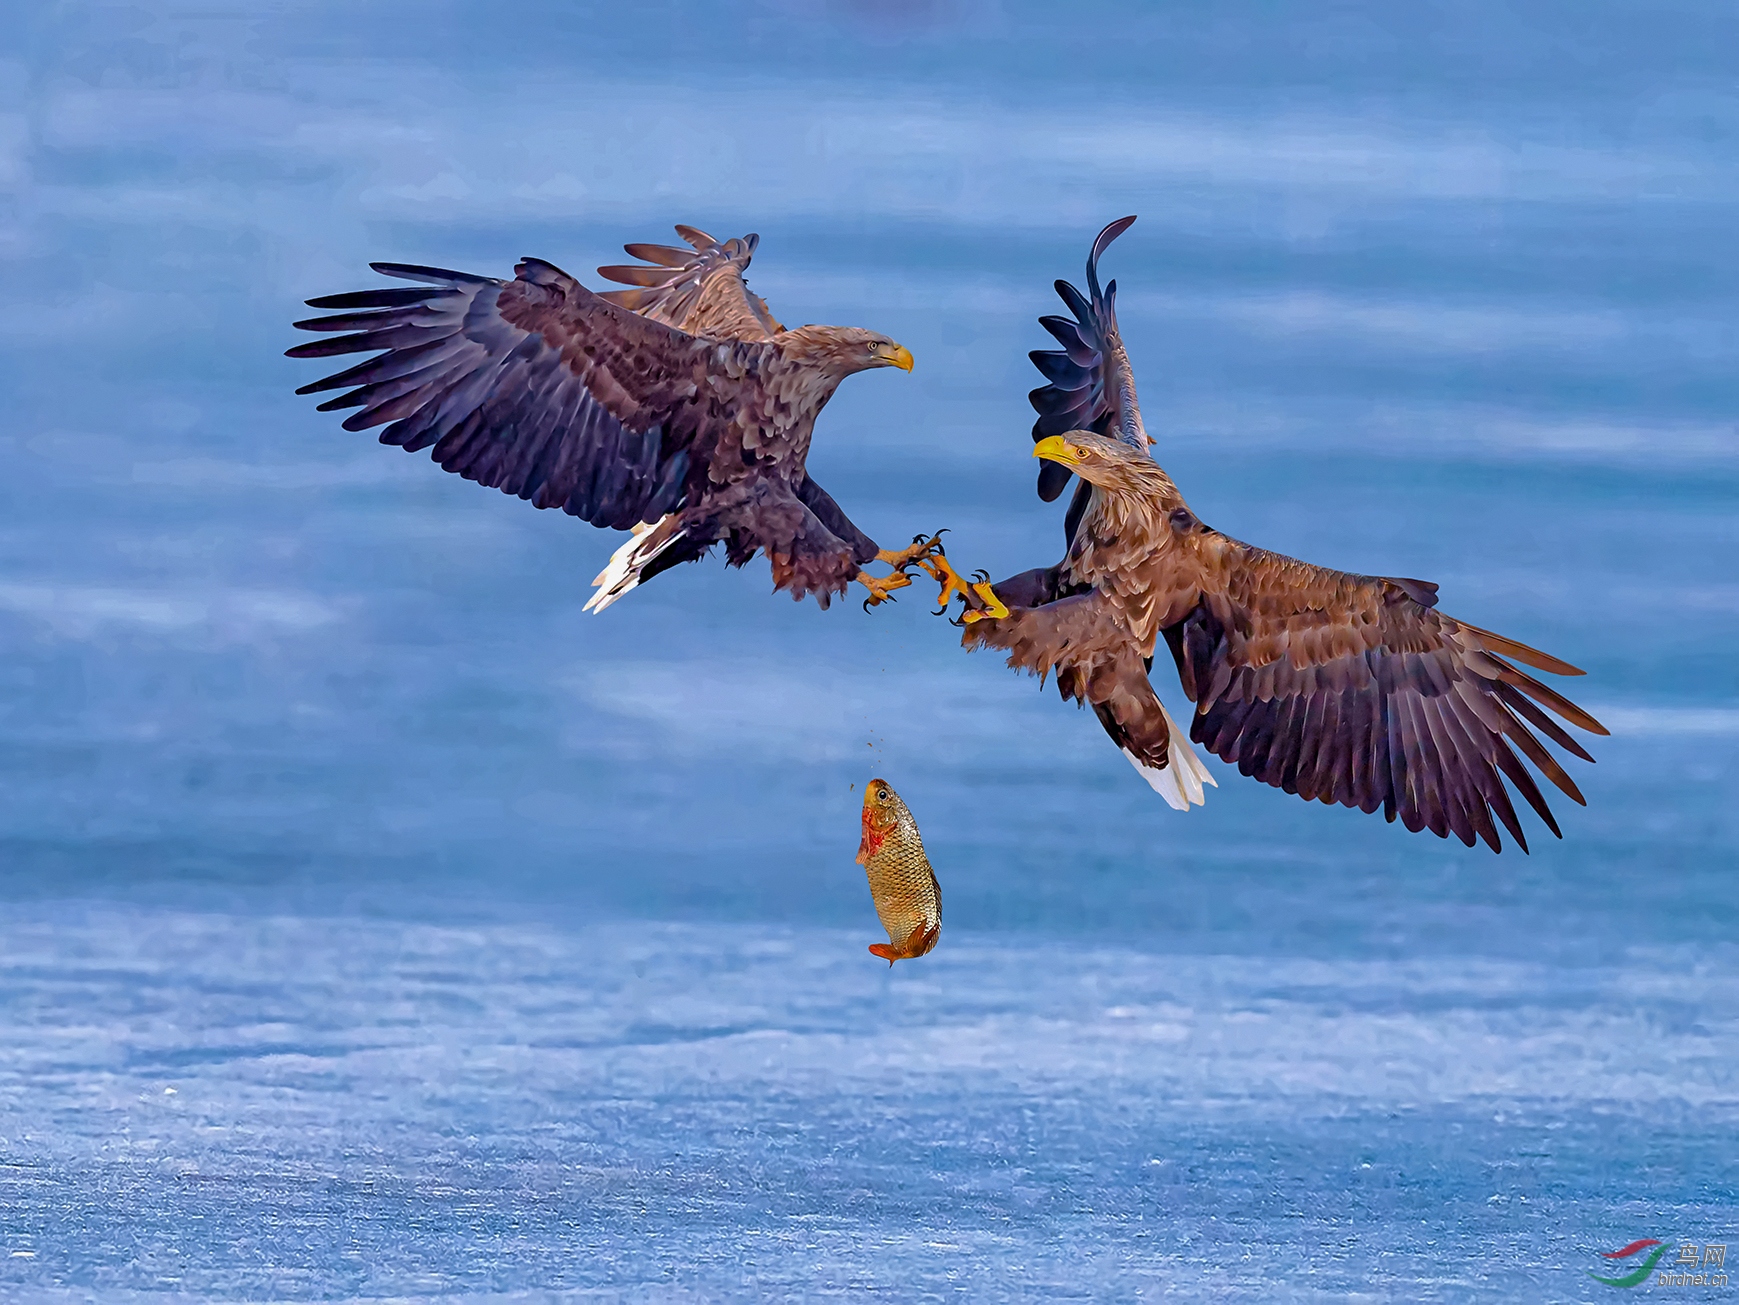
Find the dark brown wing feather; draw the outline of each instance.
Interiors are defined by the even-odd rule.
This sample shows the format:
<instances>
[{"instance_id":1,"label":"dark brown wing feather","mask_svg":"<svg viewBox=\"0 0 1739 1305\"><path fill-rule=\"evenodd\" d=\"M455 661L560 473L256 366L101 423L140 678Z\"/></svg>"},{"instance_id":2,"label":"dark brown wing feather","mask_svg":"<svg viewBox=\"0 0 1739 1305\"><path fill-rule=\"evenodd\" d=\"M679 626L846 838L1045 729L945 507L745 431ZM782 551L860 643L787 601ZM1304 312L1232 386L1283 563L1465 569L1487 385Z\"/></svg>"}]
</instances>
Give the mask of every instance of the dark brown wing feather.
<instances>
[{"instance_id":1,"label":"dark brown wing feather","mask_svg":"<svg viewBox=\"0 0 1739 1305\"><path fill-rule=\"evenodd\" d=\"M428 283L427 288L374 290L310 300L310 306L339 312L295 324L301 329L339 335L291 348L293 358L376 352L376 357L297 390L303 394L345 389L320 410L360 408L342 423L351 431L386 424L379 440L414 451L432 447L432 458L446 469L548 508L558 508L595 524L617 528L655 519L683 504L687 484L703 483L706 464L734 421L757 405L758 372L773 360L771 346L704 341L608 303L550 264L529 258L518 265L512 282L431 268L379 263L373 268L385 275Z\"/></svg>"},{"instance_id":2,"label":"dark brown wing feather","mask_svg":"<svg viewBox=\"0 0 1739 1305\"><path fill-rule=\"evenodd\" d=\"M628 255L643 260L650 266L618 265L599 267L598 272L607 279L637 288L603 293L599 297L692 335L716 339L765 341L784 329L761 298L748 290L744 276L758 245L759 235L752 234L722 242L695 228L679 225L676 230L692 249L646 244L625 245Z\"/></svg>"},{"instance_id":3,"label":"dark brown wing feather","mask_svg":"<svg viewBox=\"0 0 1739 1305\"><path fill-rule=\"evenodd\" d=\"M1134 215L1109 223L1096 238L1085 266L1089 290L1085 296L1069 282L1057 280L1054 287L1074 317L1041 316L1040 323L1063 347L1059 350L1030 352L1029 357L1049 383L1030 392L1029 401L1038 415L1032 430L1033 441L1079 429L1114 436L1142 451L1150 444L1140 417L1132 369L1118 330L1115 308L1116 282L1101 290L1096 263L1107 247L1136 221ZM1039 468L1037 492L1045 502L1055 501L1074 474L1061 464L1045 460ZM1065 517L1066 542L1072 543L1090 488L1082 483Z\"/></svg>"},{"instance_id":4,"label":"dark brown wing feather","mask_svg":"<svg viewBox=\"0 0 1739 1305\"><path fill-rule=\"evenodd\" d=\"M1398 816L1406 827L1501 848L1497 822L1526 850L1526 840L1504 783L1506 778L1556 835L1559 827L1518 752L1575 802L1585 802L1575 784L1528 726L1579 757L1592 760L1540 707L1593 734L1607 734L1597 720L1512 665L1506 657L1561 674L1582 674L1571 665L1436 611L1435 586L1419 581L1347 574L1260 550L1197 526L1169 569L1175 582L1163 631L1187 695L1198 705L1190 736L1245 774L1302 797Z\"/></svg>"}]
</instances>

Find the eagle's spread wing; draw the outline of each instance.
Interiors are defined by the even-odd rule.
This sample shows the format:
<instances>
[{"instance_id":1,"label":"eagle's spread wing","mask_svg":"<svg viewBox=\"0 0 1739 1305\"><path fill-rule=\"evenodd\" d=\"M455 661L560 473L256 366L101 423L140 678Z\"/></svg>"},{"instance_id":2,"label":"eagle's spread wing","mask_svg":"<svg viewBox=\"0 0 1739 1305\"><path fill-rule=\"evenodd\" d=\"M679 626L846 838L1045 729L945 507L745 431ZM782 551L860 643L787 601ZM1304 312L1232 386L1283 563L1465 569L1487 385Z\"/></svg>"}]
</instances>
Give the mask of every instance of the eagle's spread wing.
<instances>
[{"instance_id":1,"label":"eagle's spread wing","mask_svg":"<svg viewBox=\"0 0 1739 1305\"><path fill-rule=\"evenodd\" d=\"M1518 751L1572 800L1585 805L1578 788L1528 726L1580 758L1593 760L1541 707L1593 734L1608 733L1593 717L1512 665L1512 661L1560 675L1581 675L1576 667L1436 611L1436 586L1422 581L1345 574L1251 547L1187 521L1163 631L1188 696L1198 705L1190 736L1249 776L1303 797L1399 816L1406 827L1502 848L1493 813L1525 851L1528 846L1501 777L1506 777L1556 835L1559 828Z\"/></svg>"},{"instance_id":2,"label":"eagle's spread wing","mask_svg":"<svg viewBox=\"0 0 1739 1305\"><path fill-rule=\"evenodd\" d=\"M1028 356L1049 383L1030 392L1029 400L1038 415L1032 430L1033 441L1079 429L1113 436L1143 451L1149 444L1138 406L1132 368L1118 331L1115 312L1116 281L1101 290L1096 263L1107 247L1136 221L1133 215L1108 224L1096 238L1085 266L1089 291L1085 296L1070 283L1058 279L1054 287L1074 317L1042 316L1039 323L1063 346L1061 350L1033 351ZM1038 473L1038 493L1045 502L1055 501L1073 475L1066 466L1046 460ZM1090 489L1082 482L1065 518L1066 537L1071 543Z\"/></svg>"},{"instance_id":3,"label":"eagle's spread wing","mask_svg":"<svg viewBox=\"0 0 1739 1305\"><path fill-rule=\"evenodd\" d=\"M613 265L598 268L600 276L636 288L602 293L599 297L692 335L718 339L765 340L784 329L761 298L748 290L744 276L760 239L754 234L722 242L696 228L678 224L675 231L692 249L650 244L626 244L625 252L647 265Z\"/></svg>"},{"instance_id":4,"label":"eagle's spread wing","mask_svg":"<svg viewBox=\"0 0 1739 1305\"><path fill-rule=\"evenodd\" d=\"M773 345L703 340L605 301L547 262L527 258L511 282L438 269L385 263L372 264L383 275L428 283L424 288L371 290L310 300L309 305L337 313L296 323L302 330L343 334L291 348L292 358L378 352L378 356L297 390L301 394L347 389L320 409L360 408L342 423L349 431L387 424L379 440L414 451L432 447L432 458L446 469L548 508L558 508L595 524L621 529L674 510L717 449L733 440L731 423L756 416L760 372L777 366Z\"/></svg>"}]
</instances>

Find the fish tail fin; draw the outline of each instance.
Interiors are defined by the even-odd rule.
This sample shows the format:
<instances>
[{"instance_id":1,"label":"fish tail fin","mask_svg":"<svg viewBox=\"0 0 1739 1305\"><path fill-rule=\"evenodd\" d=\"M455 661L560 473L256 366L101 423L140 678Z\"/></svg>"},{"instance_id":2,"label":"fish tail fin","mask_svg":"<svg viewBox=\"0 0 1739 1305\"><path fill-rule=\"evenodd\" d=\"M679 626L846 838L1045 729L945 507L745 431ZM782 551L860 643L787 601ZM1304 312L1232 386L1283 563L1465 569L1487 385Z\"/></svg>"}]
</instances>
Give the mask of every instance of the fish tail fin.
<instances>
[{"instance_id":1,"label":"fish tail fin","mask_svg":"<svg viewBox=\"0 0 1739 1305\"><path fill-rule=\"evenodd\" d=\"M939 919L933 923L919 926L907 939L903 946L903 954L907 957L921 957L933 950L939 938L940 923Z\"/></svg>"}]
</instances>

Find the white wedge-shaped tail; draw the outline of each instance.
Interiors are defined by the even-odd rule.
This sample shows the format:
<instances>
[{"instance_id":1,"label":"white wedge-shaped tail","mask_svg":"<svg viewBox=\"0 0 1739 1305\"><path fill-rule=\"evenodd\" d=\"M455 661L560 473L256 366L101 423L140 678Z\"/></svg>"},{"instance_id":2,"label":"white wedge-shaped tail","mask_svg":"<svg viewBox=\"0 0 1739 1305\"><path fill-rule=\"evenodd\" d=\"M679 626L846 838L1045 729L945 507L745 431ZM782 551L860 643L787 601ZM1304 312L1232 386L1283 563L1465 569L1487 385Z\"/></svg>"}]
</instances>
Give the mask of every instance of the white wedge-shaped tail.
<instances>
[{"instance_id":1,"label":"white wedge-shaped tail","mask_svg":"<svg viewBox=\"0 0 1739 1305\"><path fill-rule=\"evenodd\" d=\"M1126 749L1122 749L1125 756L1154 790L1175 810L1187 810L1191 805L1205 805L1205 786L1217 787L1217 783L1193 749L1186 734L1165 710L1162 703L1161 708L1169 731L1168 764L1163 768L1155 768L1145 765Z\"/></svg>"},{"instance_id":2,"label":"white wedge-shaped tail","mask_svg":"<svg viewBox=\"0 0 1739 1305\"><path fill-rule=\"evenodd\" d=\"M614 552L606 566L592 582L596 591L585 604L584 611L600 612L636 587L647 566L682 538L683 533L673 513L650 525L642 523L633 527L632 537Z\"/></svg>"}]
</instances>

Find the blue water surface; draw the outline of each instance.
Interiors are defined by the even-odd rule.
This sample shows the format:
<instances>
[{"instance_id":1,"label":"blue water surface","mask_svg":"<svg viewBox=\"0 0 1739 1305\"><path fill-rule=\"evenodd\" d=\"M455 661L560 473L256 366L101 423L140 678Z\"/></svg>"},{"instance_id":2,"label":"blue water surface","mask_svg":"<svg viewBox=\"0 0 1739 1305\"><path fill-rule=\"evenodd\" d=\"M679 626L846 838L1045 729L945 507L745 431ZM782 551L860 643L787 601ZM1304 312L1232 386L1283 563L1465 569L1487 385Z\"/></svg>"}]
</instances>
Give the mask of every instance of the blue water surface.
<instances>
[{"instance_id":1,"label":"blue water surface","mask_svg":"<svg viewBox=\"0 0 1739 1305\"><path fill-rule=\"evenodd\" d=\"M1739 326L1739 40L1722 5L1052 5L1013 0L598 5L210 4L12 6L0 46L0 1157L0 1296L42 1300L741 1299L1605 1300L1606 1252L1641 1238L1739 1248L1739 885ZM785 320L871 325L910 346L919 366L850 380L825 414L810 469L885 544L945 525L956 564L1006 574L1060 555L1060 509L1033 496L1026 351L1105 220L1141 217L1107 257L1157 453L1203 519L1235 535L1329 565L1438 580L1444 609L1585 666L1568 690L1613 729L1572 772L1589 799L1499 857L1259 787L1219 763L1205 809L1166 809L1081 713L958 643L916 590L874 614L774 597L765 565L680 567L596 618L579 610L618 537L478 488L339 426L290 392L319 372L281 357L303 298L372 284L370 258L502 272L529 253L582 273L679 222L763 237L751 281ZM888 971L855 850L862 783L885 775L917 813L948 904L940 949ZM1649 1287L1716 1301L1731 1287Z\"/></svg>"}]
</instances>

